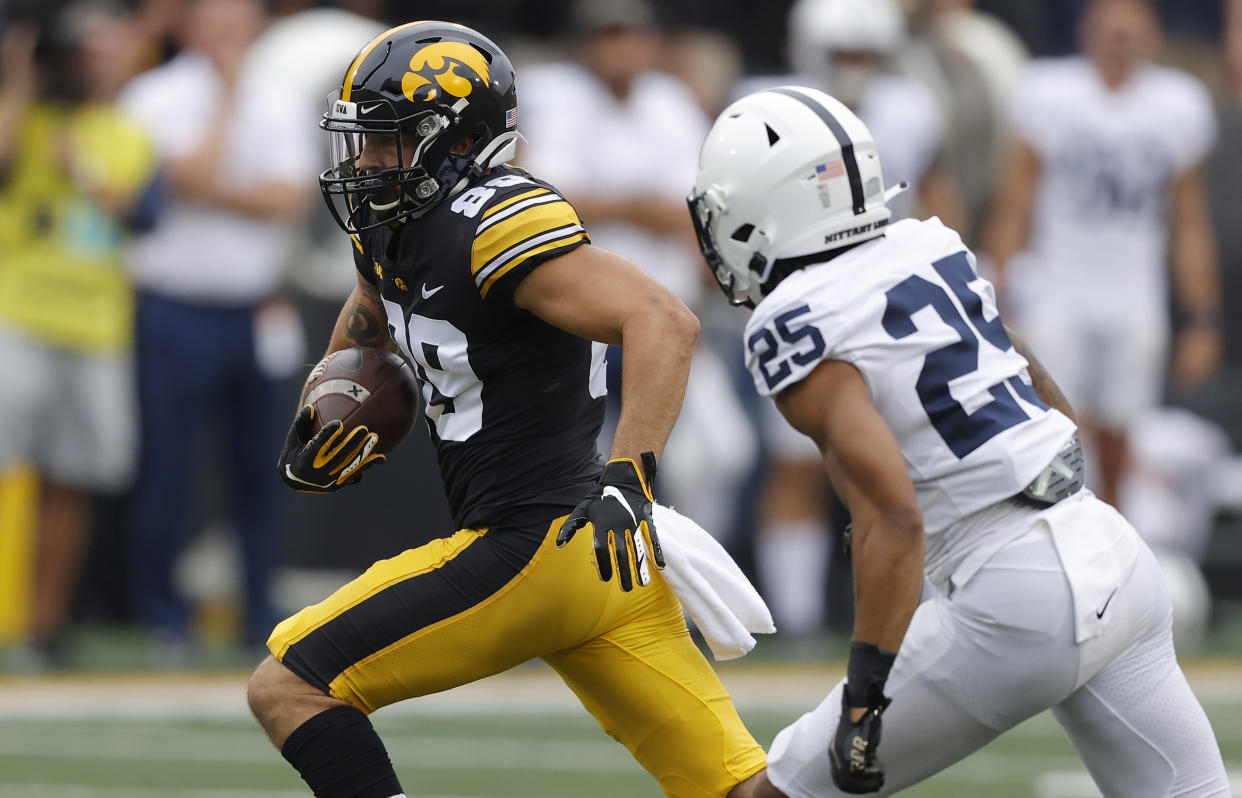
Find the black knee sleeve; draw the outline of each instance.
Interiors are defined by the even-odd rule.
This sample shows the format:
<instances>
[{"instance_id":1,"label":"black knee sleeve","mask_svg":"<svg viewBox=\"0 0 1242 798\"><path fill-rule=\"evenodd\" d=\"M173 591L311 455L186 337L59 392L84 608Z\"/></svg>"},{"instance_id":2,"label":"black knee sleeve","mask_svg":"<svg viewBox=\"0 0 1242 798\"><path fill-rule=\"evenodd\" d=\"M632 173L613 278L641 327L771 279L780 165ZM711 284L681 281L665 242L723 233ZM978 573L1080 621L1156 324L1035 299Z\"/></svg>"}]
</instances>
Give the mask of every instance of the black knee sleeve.
<instances>
[{"instance_id":1,"label":"black knee sleeve","mask_svg":"<svg viewBox=\"0 0 1242 798\"><path fill-rule=\"evenodd\" d=\"M366 715L352 706L338 706L315 715L292 732L283 745L281 753L300 774L317 798L391 798L403 792L384 746Z\"/></svg>"}]
</instances>

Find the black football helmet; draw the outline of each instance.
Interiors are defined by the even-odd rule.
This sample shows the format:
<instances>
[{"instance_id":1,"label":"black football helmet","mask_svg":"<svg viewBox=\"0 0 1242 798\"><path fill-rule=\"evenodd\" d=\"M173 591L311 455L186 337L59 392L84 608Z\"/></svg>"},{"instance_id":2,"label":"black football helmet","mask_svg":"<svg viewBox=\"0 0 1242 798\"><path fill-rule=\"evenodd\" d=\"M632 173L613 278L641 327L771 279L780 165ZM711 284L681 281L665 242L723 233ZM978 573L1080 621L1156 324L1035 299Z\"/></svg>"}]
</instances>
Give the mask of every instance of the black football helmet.
<instances>
[{"instance_id":1,"label":"black football helmet","mask_svg":"<svg viewBox=\"0 0 1242 798\"><path fill-rule=\"evenodd\" d=\"M321 190L338 224L350 234L417 216L449 198L490 167L512 159L516 148L517 107L514 69L505 54L489 39L466 26L440 21L418 21L390 29L365 46L349 65L339 92L334 92L320 126L332 135L331 166L320 177ZM385 145L395 144L397 163L390 168L361 172L357 164L367 137L382 137ZM471 137L474 142L463 152L452 152L453 148Z\"/></svg>"}]
</instances>

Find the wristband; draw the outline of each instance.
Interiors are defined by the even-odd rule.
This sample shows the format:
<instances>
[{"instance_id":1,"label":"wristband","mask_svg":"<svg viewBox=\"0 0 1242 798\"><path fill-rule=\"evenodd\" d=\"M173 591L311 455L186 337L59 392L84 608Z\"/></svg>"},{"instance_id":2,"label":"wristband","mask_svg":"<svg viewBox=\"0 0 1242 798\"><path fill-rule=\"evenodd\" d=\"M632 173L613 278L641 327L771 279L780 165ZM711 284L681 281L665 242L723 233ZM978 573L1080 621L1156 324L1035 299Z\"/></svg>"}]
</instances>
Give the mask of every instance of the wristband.
<instances>
[{"instance_id":1,"label":"wristband","mask_svg":"<svg viewBox=\"0 0 1242 798\"><path fill-rule=\"evenodd\" d=\"M847 669L847 681L845 687L846 704L852 707L879 707L884 705L886 700L883 694L883 690L896 657L895 653L884 650L872 643L852 642Z\"/></svg>"}]
</instances>

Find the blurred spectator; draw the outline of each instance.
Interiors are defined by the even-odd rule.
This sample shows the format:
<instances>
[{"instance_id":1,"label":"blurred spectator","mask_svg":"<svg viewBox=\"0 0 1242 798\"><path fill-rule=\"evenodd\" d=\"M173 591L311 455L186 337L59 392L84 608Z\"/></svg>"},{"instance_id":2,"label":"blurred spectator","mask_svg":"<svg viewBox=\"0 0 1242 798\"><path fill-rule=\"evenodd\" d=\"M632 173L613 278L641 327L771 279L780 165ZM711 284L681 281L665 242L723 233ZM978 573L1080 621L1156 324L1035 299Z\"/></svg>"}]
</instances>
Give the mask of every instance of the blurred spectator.
<instances>
[{"instance_id":1,"label":"blurred spectator","mask_svg":"<svg viewBox=\"0 0 1242 798\"><path fill-rule=\"evenodd\" d=\"M1242 0L1227 0L1226 24L1224 38L1224 55L1230 93L1233 105L1242 107Z\"/></svg>"},{"instance_id":2,"label":"blurred spectator","mask_svg":"<svg viewBox=\"0 0 1242 798\"><path fill-rule=\"evenodd\" d=\"M653 70L662 45L654 11L644 0L581 0L573 6L579 61L524 66L519 85L520 125L527 142L519 153L521 163L558 187L576 208L596 244L629 258L695 308L709 277L696 246L685 197L693 183L699 148L707 130L707 120L688 87L673 76ZM748 420L741 409L726 366L703 335L696 350L684 405L660 466L660 494L715 534L725 536L734 523L732 497L754 460L755 445ZM620 349L609 351L610 415L616 421Z\"/></svg>"},{"instance_id":3,"label":"blurred spectator","mask_svg":"<svg viewBox=\"0 0 1242 798\"><path fill-rule=\"evenodd\" d=\"M662 66L691 89L702 111L713 119L731 101L731 94L742 74L741 55L733 40L721 33L696 29L681 29L668 37Z\"/></svg>"},{"instance_id":4,"label":"blurred spectator","mask_svg":"<svg viewBox=\"0 0 1242 798\"><path fill-rule=\"evenodd\" d=\"M738 96L787 82L823 89L855 111L874 134L885 164L885 180L891 184L905 180L913 191L889 203L895 219L911 215L940 217L947 226L961 230L964 215L956 186L940 167L939 159L944 140L945 122L931 92L921 83L900 73L897 61L910 45L901 8L895 0L799 0L790 11L788 48L793 74L744 80L737 90Z\"/></svg>"},{"instance_id":5,"label":"blurred spectator","mask_svg":"<svg viewBox=\"0 0 1242 798\"><path fill-rule=\"evenodd\" d=\"M661 45L654 12L643 0L583 0L574 6L579 61L529 65L522 71L520 123L528 143L519 155L524 165L554 183L573 203L597 243L632 259L693 306L703 284L685 199L708 122L685 84L654 69Z\"/></svg>"},{"instance_id":6,"label":"blurred spectator","mask_svg":"<svg viewBox=\"0 0 1242 798\"><path fill-rule=\"evenodd\" d=\"M944 141L944 121L934 96L924 85L898 73L895 61L907 41L903 14L895 0L799 0L792 8L788 22L791 75L747 79L737 89L738 96L789 82L823 89L855 110L874 134L885 167L885 180L890 186L904 180L915 190L888 202L895 219L910 215L938 215L947 225L960 229L964 214L956 184L940 166L940 154ZM791 428L769 402L759 409L770 462L759 506L759 527L755 550L759 578L779 630L794 638L819 632L824 620L827 576L831 567L830 495L820 453L812 442Z\"/></svg>"},{"instance_id":7,"label":"blurred spectator","mask_svg":"<svg viewBox=\"0 0 1242 798\"><path fill-rule=\"evenodd\" d=\"M1024 47L1011 29L994 17L975 9L973 0L919 0L910 24L926 47L931 62L918 72L925 83L930 83L946 121L942 164L960 190L967 221L967 242L979 231L989 209L994 185L1005 153L1009 101L1028 60Z\"/></svg>"},{"instance_id":8,"label":"blurred spectator","mask_svg":"<svg viewBox=\"0 0 1242 798\"><path fill-rule=\"evenodd\" d=\"M281 107L283 113L300 121L289 133L301 136L299 147L318 155L317 170L329 163L328 136L317 126L327 107L328 96L341 86L341 63L349 63L364 45L385 29L382 24L339 9L317 8L274 21L268 26L247 55L247 73L262 78L247 84L247 90L264 93L265 101ZM326 300L329 317L323 338L330 334L341 304L356 284L354 273L339 266L352 258L353 242L343 235L322 203L315 202L299 231L286 279L304 293ZM301 55L313 51L317 57L308 61ZM315 339L314 331L308 330L308 337Z\"/></svg>"},{"instance_id":9,"label":"blurred spectator","mask_svg":"<svg viewBox=\"0 0 1242 798\"><path fill-rule=\"evenodd\" d=\"M42 31L30 21L12 22L0 41L0 314L0 373L7 375L0 402L0 470L18 460L33 464L41 477L37 537L38 542L28 666L51 663L68 616L91 526L90 493L117 492L129 486L136 449L132 360L132 297L121 259L126 223L133 220L137 198L153 177L154 156L147 138L112 104L118 90L131 73L134 40L128 22L108 3L82 3L71 6Z\"/></svg>"},{"instance_id":10,"label":"blurred spectator","mask_svg":"<svg viewBox=\"0 0 1242 798\"><path fill-rule=\"evenodd\" d=\"M1229 310L1242 307L1242 225L1238 225L1238 208L1242 207L1242 0L1228 0L1223 54L1226 80L1221 89L1218 106L1219 144L1204 166L1204 176L1219 255L1224 346L1221 371L1191 396L1179 403L1220 425L1230 435L1235 451L1242 451L1242 315ZM1242 508L1242 480L1233 494L1239 498L1230 505Z\"/></svg>"},{"instance_id":11,"label":"blurred spectator","mask_svg":"<svg viewBox=\"0 0 1242 798\"><path fill-rule=\"evenodd\" d=\"M997 286L1020 327L1077 410L1097 465L1095 486L1102 499L1116 504L1120 480L1128 460L1126 428L1140 413L1160 401L1169 342L1165 256L1169 252L1180 311L1180 330L1173 347L1171 382L1179 394L1194 389L1216 370L1221 351L1219 282L1216 257L1200 169L1215 140L1215 115L1205 88L1189 75L1151 63L1160 45L1159 23L1149 4L1140 0L1093 0L1080 23L1084 55L1036 62L1031 68L1013 102L1014 144L985 244Z\"/></svg>"},{"instance_id":12,"label":"blurred spectator","mask_svg":"<svg viewBox=\"0 0 1242 798\"><path fill-rule=\"evenodd\" d=\"M275 375L301 357L298 321L290 306L275 298L296 222L306 213L318 161L298 127L306 122L253 87L268 76L251 79L245 73L246 54L265 23L259 0L193 0L183 20L184 51L168 63L136 78L123 94L122 105L153 136L171 189L159 227L136 242L128 259L138 289L137 348L143 453L133 502L132 575L136 611L167 655L181 656L189 635L189 613L173 586L173 563L186 538L192 491L205 453L201 436L206 420L221 424L214 437L226 447L225 483L231 489L235 525L241 539L245 602L244 642L261 645L275 621L268 594L276 542L278 481L273 464L285 423L285 408L275 406Z\"/></svg>"}]
</instances>

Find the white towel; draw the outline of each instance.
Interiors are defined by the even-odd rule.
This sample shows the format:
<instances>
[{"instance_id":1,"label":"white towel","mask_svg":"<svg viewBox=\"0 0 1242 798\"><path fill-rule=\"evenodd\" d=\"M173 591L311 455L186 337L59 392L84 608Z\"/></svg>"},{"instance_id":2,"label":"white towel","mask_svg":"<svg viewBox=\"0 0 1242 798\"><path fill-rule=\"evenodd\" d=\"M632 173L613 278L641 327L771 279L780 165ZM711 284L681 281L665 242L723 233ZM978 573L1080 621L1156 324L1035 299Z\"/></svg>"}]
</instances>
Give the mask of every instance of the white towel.
<instances>
[{"instance_id":1,"label":"white towel","mask_svg":"<svg viewBox=\"0 0 1242 798\"><path fill-rule=\"evenodd\" d=\"M654 504L653 517L666 562L663 575L708 644L715 658L722 661L741 657L757 644L752 633L773 633L775 628L770 611L759 594L724 548L697 523L666 506Z\"/></svg>"}]
</instances>

